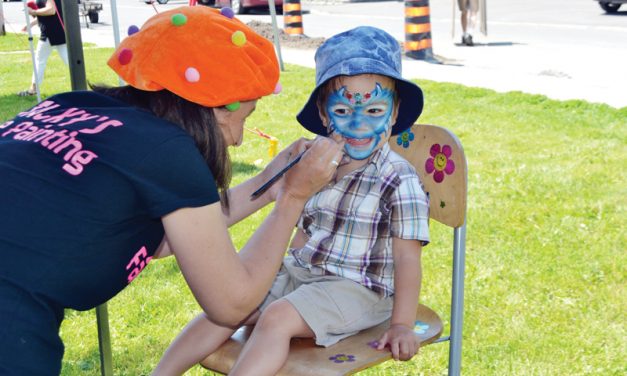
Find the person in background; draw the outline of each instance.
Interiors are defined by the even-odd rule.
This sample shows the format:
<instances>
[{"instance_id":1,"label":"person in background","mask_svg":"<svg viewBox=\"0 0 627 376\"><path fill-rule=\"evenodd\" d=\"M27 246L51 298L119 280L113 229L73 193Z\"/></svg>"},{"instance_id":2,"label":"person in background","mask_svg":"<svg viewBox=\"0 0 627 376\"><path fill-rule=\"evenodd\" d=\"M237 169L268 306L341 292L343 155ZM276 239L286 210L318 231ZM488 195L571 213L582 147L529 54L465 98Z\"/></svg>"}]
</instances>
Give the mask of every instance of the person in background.
<instances>
[{"instance_id":1,"label":"person in background","mask_svg":"<svg viewBox=\"0 0 627 376\"><path fill-rule=\"evenodd\" d=\"M458 2L459 9L461 12L461 25L463 34L462 35L462 44L468 46L474 46L473 35L475 31L477 23L477 17L479 9L479 0L457 0Z\"/></svg>"},{"instance_id":2,"label":"person in background","mask_svg":"<svg viewBox=\"0 0 627 376\"><path fill-rule=\"evenodd\" d=\"M137 278L153 258L173 254L196 300L210 319L222 325L236 325L263 301L278 271L295 226L307 200L330 181L342 156L342 143L321 136L313 141L299 140L280 153L260 174L230 189L231 164L227 147L242 145L244 124L262 97L278 91L279 69L273 45L230 14L206 7L182 7L157 14L121 43L107 63L129 85L121 87L92 86L92 90L54 95L0 125L0 351L0 375L59 375L65 348L59 335L65 309L89 310L109 300ZM272 210L238 254L227 228L272 202ZM303 151L302 160L257 200L251 200L251 194Z\"/></svg>"},{"instance_id":3,"label":"person in background","mask_svg":"<svg viewBox=\"0 0 627 376\"><path fill-rule=\"evenodd\" d=\"M38 24L40 31L40 38L35 53L35 59L36 71L33 73L30 87L26 90L20 91L17 96L30 96L36 94L37 86L41 91L41 87L48 59L55 49L67 67L68 63L68 55L65 35L65 31L63 25L63 17L60 0L37 0L34 6L29 6L28 11L29 15L37 18L30 25L31 27ZM27 31L26 25L21 31Z\"/></svg>"},{"instance_id":4,"label":"person in background","mask_svg":"<svg viewBox=\"0 0 627 376\"><path fill-rule=\"evenodd\" d=\"M420 87L401 77L401 49L395 39L383 30L371 27L360 27L332 36L316 52L316 87L297 119L308 131L343 142L347 158L339 166L334 180L307 201L283 265L266 299L243 323L256 325L229 375L275 375L287 359L291 337L315 338L316 344L328 347L347 337L391 318L391 325L378 341L378 350L388 346L394 359L407 360L415 355L419 347L414 328L422 275L421 266L422 247L428 243L428 200L413 166L389 148L388 137L402 132L412 125L422 111L423 95ZM167 351L153 375L178 375L210 354L232 335L236 328L222 325L202 314L189 323Z\"/></svg>"}]
</instances>

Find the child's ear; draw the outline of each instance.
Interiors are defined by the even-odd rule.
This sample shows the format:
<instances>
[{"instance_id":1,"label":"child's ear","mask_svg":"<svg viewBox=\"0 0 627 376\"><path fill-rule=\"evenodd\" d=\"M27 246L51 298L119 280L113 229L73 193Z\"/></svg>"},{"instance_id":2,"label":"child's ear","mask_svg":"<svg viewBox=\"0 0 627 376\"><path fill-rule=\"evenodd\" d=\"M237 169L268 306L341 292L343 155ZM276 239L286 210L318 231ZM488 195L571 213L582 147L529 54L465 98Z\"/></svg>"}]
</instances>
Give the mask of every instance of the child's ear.
<instances>
[{"instance_id":1,"label":"child's ear","mask_svg":"<svg viewBox=\"0 0 627 376\"><path fill-rule=\"evenodd\" d=\"M395 102L393 111L392 115L391 124L395 124L399 113L399 111L401 100L402 99L398 98L397 99Z\"/></svg>"},{"instance_id":2,"label":"child's ear","mask_svg":"<svg viewBox=\"0 0 627 376\"><path fill-rule=\"evenodd\" d=\"M318 113L323 125L323 126L328 127L329 123L329 120L327 114L326 116L326 111L323 110L319 108Z\"/></svg>"}]
</instances>

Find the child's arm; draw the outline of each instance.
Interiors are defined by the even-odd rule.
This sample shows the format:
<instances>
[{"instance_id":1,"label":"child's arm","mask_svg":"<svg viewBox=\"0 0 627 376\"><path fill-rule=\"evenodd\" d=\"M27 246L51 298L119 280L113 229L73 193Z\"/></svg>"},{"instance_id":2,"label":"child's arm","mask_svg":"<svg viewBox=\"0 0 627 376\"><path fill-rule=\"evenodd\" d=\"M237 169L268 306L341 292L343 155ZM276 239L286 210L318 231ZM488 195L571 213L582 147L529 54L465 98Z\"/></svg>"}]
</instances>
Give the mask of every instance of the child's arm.
<instances>
[{"instance_id":1,"label":"child's arm","mask_svg":"<svg viewBox=\"0 0 627 376\"><path fill-rule=\"evenodd\" d=\"M303 230L299 228L297 228L293 238L292 239L290 246L290 248L294 249L298 249L304 247L309 238Z\"/></svg>"},{"instance_id":2,"label":"child's arm","mask_svg":"<svg viewBox=\"0 0 627 376\"><path fill-rule=\"evenodd\" d=\"M394 277L395 289L391 326L383 335L379 341L378 349L382 349L388 344L395 360L409 360L418 352L419 344L414 331L414 326L422 277L421 260L421 243L416 240L409 240L393 238L393 254L395 273Z\"/></svg>"}]
</instances>

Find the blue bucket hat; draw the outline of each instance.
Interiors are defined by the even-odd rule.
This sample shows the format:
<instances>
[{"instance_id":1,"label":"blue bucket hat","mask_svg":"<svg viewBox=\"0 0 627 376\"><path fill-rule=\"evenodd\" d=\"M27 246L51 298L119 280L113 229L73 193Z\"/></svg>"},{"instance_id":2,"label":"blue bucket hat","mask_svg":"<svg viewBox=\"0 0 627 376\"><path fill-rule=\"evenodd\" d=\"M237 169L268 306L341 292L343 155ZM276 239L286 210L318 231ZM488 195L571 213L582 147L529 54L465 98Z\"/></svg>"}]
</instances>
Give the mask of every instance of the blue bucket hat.
<instances>
[{"instance_id":1,"label":"blue bucket hat","mask_svg":"<svg viewBox=\"0 0 627 376\"><path fill-rule=\"evenodd\" d=\"M388 33L380 29L367 26L361 26L336 35L328 39L320 46L315 55L316 73L316 87L304 107L297 116L298 122L311 132L321 135L327 135L327 129L323 126L316 103L320 87L332 78L341 75L352 76L362 74L378 74L390 77L396 80L396 88L400 102L397 120L392 129L392 135L398 134L410 127L421 114L423 106L423 92L416 84L402 78L401 71L401 49L397 41Z\"/></svg>"}]
</instances>

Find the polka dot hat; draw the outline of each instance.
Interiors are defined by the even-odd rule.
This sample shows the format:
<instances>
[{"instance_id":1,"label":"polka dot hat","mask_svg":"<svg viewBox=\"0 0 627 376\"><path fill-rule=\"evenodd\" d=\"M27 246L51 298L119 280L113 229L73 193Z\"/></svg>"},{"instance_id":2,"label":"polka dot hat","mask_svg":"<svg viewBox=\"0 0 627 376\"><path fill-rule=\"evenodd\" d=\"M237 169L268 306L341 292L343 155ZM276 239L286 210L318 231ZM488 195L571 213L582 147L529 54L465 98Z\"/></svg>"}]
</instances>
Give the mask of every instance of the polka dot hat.
<instances>
[{"instance_id":1,"label":"polka dot hat","mask_svg":"<svg viewBox=\"0 0 627 376\"><path fill-rule=\"evenodd\" d=\"M142 90L155 91L166 89L192 102L211 107L232 106L240 101L253 100L280 90L278 64L272 43L255 32L233 16L233 12L228 8L218 10L202 6L178 8L157 14L151 18L139 29L135 26L129 27L128 34L108 61L108 65L130 85Z\"/></svg>"}]
</instances>

